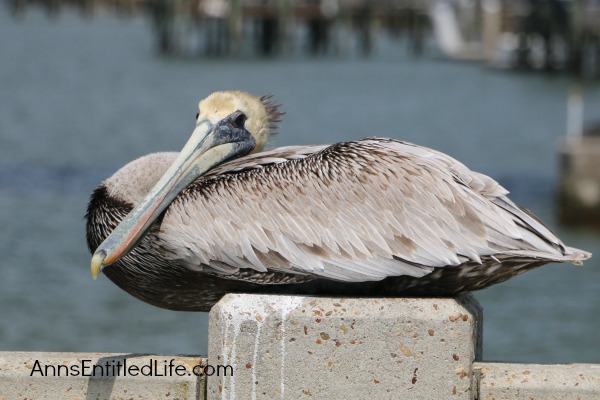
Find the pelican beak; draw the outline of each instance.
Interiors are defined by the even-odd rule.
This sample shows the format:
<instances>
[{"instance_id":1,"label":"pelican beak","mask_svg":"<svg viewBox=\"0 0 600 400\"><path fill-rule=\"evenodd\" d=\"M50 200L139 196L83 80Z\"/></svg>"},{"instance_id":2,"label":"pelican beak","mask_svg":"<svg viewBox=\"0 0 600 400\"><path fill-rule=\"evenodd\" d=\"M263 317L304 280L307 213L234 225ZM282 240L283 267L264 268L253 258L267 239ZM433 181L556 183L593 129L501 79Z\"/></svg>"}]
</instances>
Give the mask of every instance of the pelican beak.
<instances>
[{"instance_id":1,"label":"pelican beak","mask_svg":"<svg viewBox=\"0 0 600 400\"><path fill-rule=\"evenodd\" d=\"M199 120L190 138L174 162L157 183L142 200L121 222L96 250L91 261L91 272L94 280L105 266L109 265L127 254L140 241L156 219L182 190L194 180L215 166L229 159L251 152L256 143L253 137L243 128L234 128L230 123L232 119L236 117L236 113L214 124L207 119Z\"/></svg>"},{"instance_id":2,"label":"pelican beak","mask_svg":"<svg viewBox=\"0 0 600 400\"><path fill-rule=\"evenodd\" d=\"M103 263L105 258L105 256L103 252L96 252L93 256L91 262L91 273L94 280L97 278L98 274L102 271L103 267Z\"/></svg>"}]
</instances>

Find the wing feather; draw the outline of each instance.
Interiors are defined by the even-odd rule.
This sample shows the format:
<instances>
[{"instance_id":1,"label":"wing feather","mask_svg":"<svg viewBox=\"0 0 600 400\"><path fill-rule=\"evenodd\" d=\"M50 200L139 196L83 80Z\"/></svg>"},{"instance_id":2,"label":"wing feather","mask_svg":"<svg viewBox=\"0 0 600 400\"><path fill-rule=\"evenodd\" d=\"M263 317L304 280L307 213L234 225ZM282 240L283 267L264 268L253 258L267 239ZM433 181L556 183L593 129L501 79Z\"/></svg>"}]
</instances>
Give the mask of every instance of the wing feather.
<instances>
[{"instance_id":1,"label":"wing feather","mask_svg":"<svg viewBox=\"0 0 600 400\"><path fill-rule=\"evenodd\" d=\"M453 267L468 261L481 263L481 257L488 256L504 259L512 254L521 257L525 254L548 259L564 259L564 244L536 218L513 203L506 197L507 191L489 177L472 171L449 156L423 147L390 139L368 138L360 141L326 146L298 146L281 148L245 157L219 166L187 188L168 208L160 228L161 245L188 264L201 263L219 273L230 274L241 269L309 274L342 281L379 280L389 276L405 275L419 277L430 273L434 267Z\"/></svg>"}]
</instances>

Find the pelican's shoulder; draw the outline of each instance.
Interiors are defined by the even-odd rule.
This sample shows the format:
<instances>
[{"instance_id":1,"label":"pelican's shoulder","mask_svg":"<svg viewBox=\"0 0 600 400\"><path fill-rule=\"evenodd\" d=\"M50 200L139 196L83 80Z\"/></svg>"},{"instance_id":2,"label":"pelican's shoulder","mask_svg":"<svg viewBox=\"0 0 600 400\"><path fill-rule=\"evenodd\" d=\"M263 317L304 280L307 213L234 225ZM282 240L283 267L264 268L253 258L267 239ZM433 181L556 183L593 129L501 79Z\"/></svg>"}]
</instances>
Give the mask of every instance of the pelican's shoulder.
<instances>
[{"instance_id":1,"label":"pelican's shoulder","mask_svg":"<svg viewBox=\"0 0 600 400\"><path fill-rule=\"evenodd\" d=\"M373 152L384 156L425 157L429 157L434 154L445 155L430 149L407 142L383 137L368 137L360 140L339 142L332 144L284 146L249 155L229 161L210 170L204 177L211 177L222 174L262 168L269 165L278 164L290 161L303 159L320 154L327 155L331 159L343 155L368 157L368 153Z\"/></svg>"},{"instance_id":2,"label":"pelican's shoulder","mask_svg":"<svg viewBox=\"0 0 600 400\"><path fill-rule=\"evenodd\" d=\"M211 178L220 175L258 169L295 160L310 159L323 156L320 162L332 162L347 163L357 162L372 168L374 173L385 172L381 169L392 168L416 172L426 169L435 177L466 186L485 196L494 197L505 196L509 192L492 178L472 170L456 159L444 153L427 147L396 139L381 137L368 137L363 139L322 145L288 146L273 149L232 160L214 168L202 178Z\"/></svg>"},{"instance_id":3,"label":"pelican's shoulder","mask_svg":"<svg viewBox=\"0 0 600 400\"><path fill-rule=\"evenodd\" d=\"M303 159L321 151L332 145L307 145L305 146L290 146L280 147L258 153L248 155L225 163L210 170L204 177L212 177L226 173L239 172L249 170L262 168L268 165L278 164L293 160Z\"/></svg>"}]
</instances>

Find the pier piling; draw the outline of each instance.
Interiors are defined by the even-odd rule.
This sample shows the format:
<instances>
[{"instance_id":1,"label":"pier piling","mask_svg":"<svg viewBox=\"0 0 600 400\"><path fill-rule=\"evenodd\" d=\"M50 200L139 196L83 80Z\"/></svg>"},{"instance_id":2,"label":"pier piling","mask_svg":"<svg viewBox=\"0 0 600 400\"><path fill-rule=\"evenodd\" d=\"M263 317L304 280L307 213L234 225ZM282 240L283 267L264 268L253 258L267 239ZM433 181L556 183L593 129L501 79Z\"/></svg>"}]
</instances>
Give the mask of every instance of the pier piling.
<instances>
[{"instance_id":1,"label":"pier piling","mask_svg":"<svg viewBox=\"0 0 600 400\"><path fill-rule=\"evenodd\" d=\"M558 214L562 224L575 226L585 226L595 228L600 228L600 136L583 136L578 138L572 138L562 142L559 149L560 167L558 190Z\"/></svg>"}]
</instances>

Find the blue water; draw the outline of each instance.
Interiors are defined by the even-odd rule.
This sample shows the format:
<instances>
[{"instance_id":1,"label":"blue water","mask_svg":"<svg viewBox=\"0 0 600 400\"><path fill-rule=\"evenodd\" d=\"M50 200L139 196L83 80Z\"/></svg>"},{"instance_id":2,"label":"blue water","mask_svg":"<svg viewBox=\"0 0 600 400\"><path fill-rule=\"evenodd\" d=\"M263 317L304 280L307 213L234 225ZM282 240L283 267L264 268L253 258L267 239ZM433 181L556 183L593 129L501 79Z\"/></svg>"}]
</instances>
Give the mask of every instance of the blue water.
<instances>
[{"instance_id":1,"label":"blue water","mask_svg":"<svg viewBox=\"0 0 600 400\"><path fill-rule=\"evenodd\" d=\"M227 60L159 57L154 51L149 23L141 18L124 19L102 14L89 19L66 11L53 20L34 10L18 21L0 7L0 317L0 350L147 352L154 353L206 353L207 314L164 311L145 304L125 294L103 276L93 282L89 272L89 255L85 243L83 218L89 194L97 184L129 160L153 151L181 149L191 131L198 101L214 90L235 89L274 94L287 112L273 145L324 143L377 135L401 138L447 152L474 169L492 175L513 192L513 197L548 222L567 243L599 254L582 268L565 265L549 265L476 294L484 309L484 359L537 362L600 362L600 234L557 227L552 211L557 162L556 147L566 125L566 96L570 82L566 77L495 71L478 64L446 62L431 53L418 60L407 54L404 43L380 41L373 59L350 57L316 59L292 58ZM585 84L586 121L600 120L600 84Z\"/></svg>"}]
</instances>

